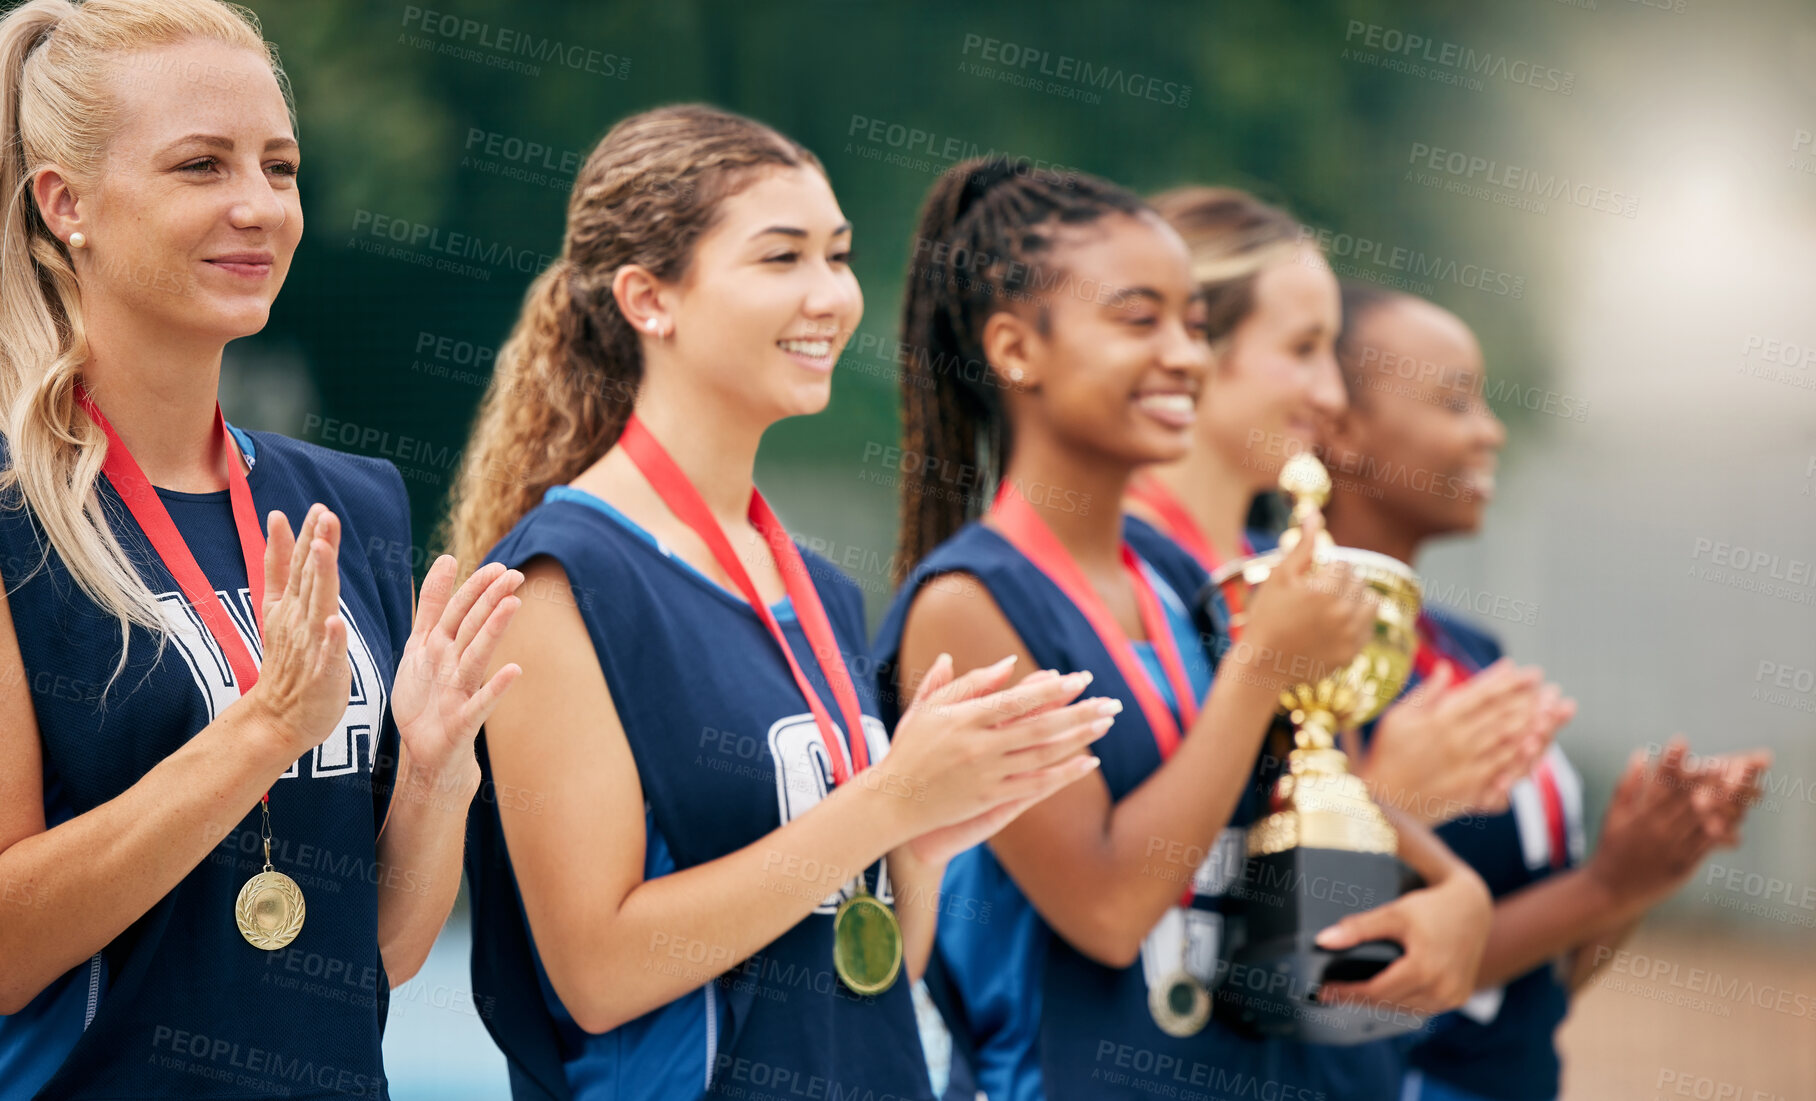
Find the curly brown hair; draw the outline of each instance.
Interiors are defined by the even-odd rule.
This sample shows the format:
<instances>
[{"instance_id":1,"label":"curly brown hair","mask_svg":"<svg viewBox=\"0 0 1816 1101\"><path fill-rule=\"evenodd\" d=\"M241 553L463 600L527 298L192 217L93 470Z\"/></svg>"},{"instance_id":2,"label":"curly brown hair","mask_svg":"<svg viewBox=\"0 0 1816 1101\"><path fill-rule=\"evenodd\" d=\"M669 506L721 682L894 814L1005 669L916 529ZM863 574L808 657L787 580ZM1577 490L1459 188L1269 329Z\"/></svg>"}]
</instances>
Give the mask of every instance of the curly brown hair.
<instances>
[{"instance_id":1,"label":"curly brown hair","mask_svg":"<svg viewBox=\"0 0 1816 1101\"><path fill-rule=\"evenodd\" d=\"M611 290L615 273L626 264L639 264L665 282L683 278L698 243L716 222L721 203L769 170L809 167L825 175L821 162L803 146L754 120L706 105L687 104L660 107L623 119L607 133L581 167L569 200L565 238L559 259L533 281L478 412L451 497L442 540L469 573L551 487L570 481L615 445L633 409L643 370L640 339L620 310Z\"/></svg>"}]
</instances>

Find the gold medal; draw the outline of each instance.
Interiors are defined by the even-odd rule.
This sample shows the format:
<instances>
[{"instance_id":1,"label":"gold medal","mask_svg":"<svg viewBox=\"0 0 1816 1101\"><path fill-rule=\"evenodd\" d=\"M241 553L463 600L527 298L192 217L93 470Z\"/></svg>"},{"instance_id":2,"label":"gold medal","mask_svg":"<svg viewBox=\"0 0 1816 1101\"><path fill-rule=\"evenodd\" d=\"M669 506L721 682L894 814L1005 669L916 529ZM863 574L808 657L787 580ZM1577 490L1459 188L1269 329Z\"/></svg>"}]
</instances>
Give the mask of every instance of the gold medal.
<instances>
[{"instance_id":1,"label":"gold medal","mask_svg":"<svg viewBox=\"0 0 1816 1101\"><path fill-rule=\"evenodd\" d=\"M249 943L260 949L277 950L289 945L297 936L304 922L305 906L300 888L289 876L273 870L269 863L265 869L248 880L239 893L235 909L235 917L241 933Z\"/></svg>"},{"instance_id":2,"label":"gold medal","mask_svg":"<svg viewBox=\"0 0 1816 1101\"><path fill-rule=\"evenodd\" d=\"M857 893L842 902L834 917L834 966L841 980L854 992L868 996L879 994L892 986L901 969L904 953L903 940L899 922L894 912L866 889L860 876Z\"/></svg>"},{"instance_id":3,"label":"gold medal","mask_svg":"<svg viewBox=\"0 0 1816 1101\"><path fill-rule=\"evenodd\" d=\"M282 949L295 940L304 922L305 906L303 895L295 881L285 874L275 871L270 861L270 818L267 798L261 800L262 825L265 859L264 869L246 882L239 892L235 906L235 918L243 937L255 947L270 951Z\"/></svg>"},{"instance_id":4,"label":"gold medal","mask_svg":"<svg viewBox=\"0 0 1816 1101\"><path fill-rule=\"evenodd\" d=\"M1168 975L1158 985L1149 988L1149 1008L1156 1025L1167 1034L1177 1037L1189 1037L1201 1031L1208 1021L1211 1010L1211 998L1208 990L1202 982L1183 968Z\"/></svg>"}]
</instances>

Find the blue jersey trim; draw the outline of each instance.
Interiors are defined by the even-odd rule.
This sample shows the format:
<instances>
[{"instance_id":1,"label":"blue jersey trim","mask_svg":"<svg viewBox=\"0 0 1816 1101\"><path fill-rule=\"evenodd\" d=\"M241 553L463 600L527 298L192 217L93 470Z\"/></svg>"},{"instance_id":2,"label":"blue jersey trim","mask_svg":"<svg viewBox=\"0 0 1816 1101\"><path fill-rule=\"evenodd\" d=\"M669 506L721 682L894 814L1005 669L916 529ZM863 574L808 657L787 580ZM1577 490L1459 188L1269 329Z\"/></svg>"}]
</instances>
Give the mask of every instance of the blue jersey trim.
<instances>
[{"instance_id":1,"label":"blue jersey trim","mask_svg":"<svg viewBox=\"0 0 1816 1101\"><path fill-rule=\"evenodd\" d=\"M712 981L605 1033L586 1033L577 1026L554 990L538 953L533 957L539 985L562 1038L563 1072L574 1101L677 1101L698 1096L690 1082L709 1090L723 1011ZM645 882L678 870L667 841L646 808Z\"/></svg>"},{"instance_id":2,"label":"blue jersey trim","mask_svg":"<svg viewBox=\"0 0 1816 1101\"><path fill-rule=\"evenodd\" d=\"M1161 602L1189 681L1200 704L1208 693L1211 682L1211 668L1196 626L1186 605L1173 587L1145 560L1136 556L1140 567ZM1179 702L1152 640L1132 641L1132 646L1161 697L1184 730Z\"/></svg>"},{"instance_id":3,"label":"blue jersey trim","mask_svg":"<svg viewBox=\"0 0 1816 1101\"><path fill-rule=\"evenodd\" d=\"M696 578L741 604L746 603L742 595L728 589L676 554L653 534L597 495L570 485L558 485L546 490L543 502L564 501L589 507L607 516L642 539L669 560L683 567ZM770 605L770 610L779 622L787 622L796 618L791 598L785 596L782 600Z\"/></svg>"},{"instance_id":4,"label":"blue jersey trim","mask_svg":"<svg viewBox=\"0 0 1816 1101\"><path fill-rule=\"evenodd\" d=\"M250 468L256 466L256 448L249 434L229 423L224 422L227 428L232 434L245 457Z\"/></svg>"}]
</instances>

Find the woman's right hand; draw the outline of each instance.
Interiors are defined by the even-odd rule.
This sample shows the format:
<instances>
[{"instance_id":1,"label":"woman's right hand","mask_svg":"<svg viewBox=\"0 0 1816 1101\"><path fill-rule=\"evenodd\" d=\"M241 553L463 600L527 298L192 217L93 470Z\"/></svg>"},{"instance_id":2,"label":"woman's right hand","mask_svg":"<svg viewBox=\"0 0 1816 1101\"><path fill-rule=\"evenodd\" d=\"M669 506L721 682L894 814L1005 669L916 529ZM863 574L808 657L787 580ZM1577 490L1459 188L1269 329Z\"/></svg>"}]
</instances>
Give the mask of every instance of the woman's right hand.
<instances>
[{"instance_id":1,"label":"woman's right hand","mask_svg":"<svg viewBox=\"0 0 1816 1101\"><path fill-rule=\"evenodd\" d=\"M1644 750L1635 751L1615 788L1603 826L1602 838L1585 867L1620 901L1649 906L1670 896L1694 874L1696 868L1721 838L1705 819L1698 806L1696 771L1688 765L1688 746L1681 738L1671 739L1655 766L1649 766Z\"/></svg>"},{"instance_id":2,"label":"woman's right hand","mask_svg":"<svg viewBox=\"0 0 1816 1101\"><path fill-rule=\"evenodd\" d=\"M1323 529L1322 517L1315 513L1306 519L1299 542L1284 556L1254 592L1246 622L1244 642L1251 648L1247 663L1259 674L1281 676L1285 688L1297 683L1315 682L1348 666L1369 639L1376 618L1376 599L1343 562L1319 566L1313 561L1315 535Z\"/></svg>"},{"instance_id":3,"label":"woman's right hand","mask_svg":"<svg viewBox=\"0 0 1816 1101\"><path fill-rule=\"evenodd\" d=\"M257 682L239 702L258 709L287 752L299 757L324 741L346 710L350 688L347 623L338 611L340 526L337 517L320 503L312 506L295 538L283 513L275 510L269 514L262 624L263 657Z\"/></svg>"},{"instance_id":4,"label":"woman's right hand","mask_svg":"<svg viewBox=\"0 0 1816 1101\"><path fill-rule=\"evenodd\" d=\"M866 784L905 797L909 811L908 836L918 860L940 862L988 838L1028 807L1094 770L1100 761L1083 750L1106 733L1121 705L1119 700L1098 697L1071 703L1090 682L1090 674L1035 671L1012 688L1002 689L1013 668L1013 656L953 679L951 656L942 653L923 679L895 731L890 752L869 770L877 775Z\"/></svg>"},{"instance_id":5,"label":"woman's right hand","mask_svg":"<svg viewBox=\"0 0 1816 1101\"><path fill-rule=\"evenodd\" d=\"M1505 810L1512 783L1526 774L1548 746L1556 725L1542 719L1564 712L1561 702L1542 712L1542 672L1536 667L1520 667L1504 657L1459 685L1449 662L1440 664L1431 678L1383 713L1359 772L1375 792L1376 801L1406 807L1426 822L1437 823L1473 812L1498 813Z\"/></svg>"}]
</instances>

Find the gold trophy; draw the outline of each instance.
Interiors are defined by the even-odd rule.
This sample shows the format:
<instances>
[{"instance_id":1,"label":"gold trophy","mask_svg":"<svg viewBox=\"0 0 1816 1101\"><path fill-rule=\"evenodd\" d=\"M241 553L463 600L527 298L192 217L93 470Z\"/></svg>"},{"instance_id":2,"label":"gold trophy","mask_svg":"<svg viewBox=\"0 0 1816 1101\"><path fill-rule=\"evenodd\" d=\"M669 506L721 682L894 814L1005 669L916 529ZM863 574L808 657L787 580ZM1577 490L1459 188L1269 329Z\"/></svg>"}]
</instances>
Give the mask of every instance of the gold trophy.
<instances>
[{"instance_id":1,"label":"gold trophy","mask_svg":"<svg viewBox=\"0 0 1816 1101\"><path fill-rule=\"evenodd\" d=\"M1395 699L1411 673L1421 595L1420 581L1407 564L1380 553L1336 546L1322 528L1315 534L1315 563L1345 562L1377 601L1373 635L1348 666L1283 691L1281 711L1293 730L1294 746L1271 793L1269 812L1249 828L1243 881L1233 900L1224 977L1218 986L1216 1016L1235 1027L1325 1044L1356 1044L1403 1032L1424 1023L1417 1017L1380 1008L1319 1006L1315 994L1324 981L1364 981L1403 954L1402 946L1387 940L1371 941L1337 953L1314 944L1316 934L1343 917L1388 903L1418 880L1397 857L1397 834L1337 746L1337 735L1370 721ZM1303 452L1284 464L1278 484L1293 500L1292 520L1277 549L1225 565L1211 579L1216 589L1259 586L1302 537L1304 522L1327 501L1332 483L1322 463Z\"/></svg>"}]
</instances>

